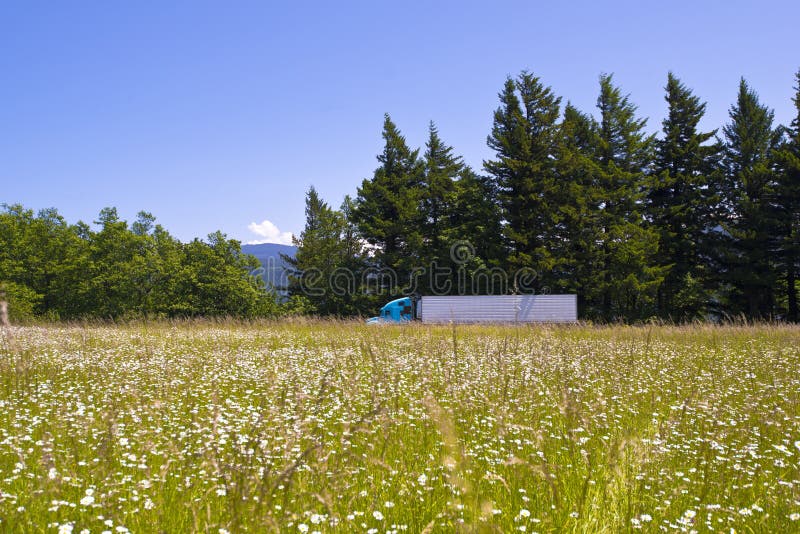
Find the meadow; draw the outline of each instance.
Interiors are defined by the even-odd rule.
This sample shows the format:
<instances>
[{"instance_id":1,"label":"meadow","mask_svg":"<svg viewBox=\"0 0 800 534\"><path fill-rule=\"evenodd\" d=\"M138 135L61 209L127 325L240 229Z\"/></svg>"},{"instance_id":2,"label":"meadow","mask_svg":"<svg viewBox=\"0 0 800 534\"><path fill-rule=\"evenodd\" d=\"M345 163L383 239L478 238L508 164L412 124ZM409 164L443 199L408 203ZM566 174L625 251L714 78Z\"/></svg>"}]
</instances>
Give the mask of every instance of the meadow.
<instances>
[{"instance_id":1,"label":"meadow","mask_svg":"<svg viewBox=\"0 0 800 534\"><path fill-rule=\"evenodd\" d=\"M212 532L410 532L800 532L800 328L784 326L667 327L364 326L354 322L172 323L7 327L0 338L0 532Z\"/></svg>"}]
</instances>

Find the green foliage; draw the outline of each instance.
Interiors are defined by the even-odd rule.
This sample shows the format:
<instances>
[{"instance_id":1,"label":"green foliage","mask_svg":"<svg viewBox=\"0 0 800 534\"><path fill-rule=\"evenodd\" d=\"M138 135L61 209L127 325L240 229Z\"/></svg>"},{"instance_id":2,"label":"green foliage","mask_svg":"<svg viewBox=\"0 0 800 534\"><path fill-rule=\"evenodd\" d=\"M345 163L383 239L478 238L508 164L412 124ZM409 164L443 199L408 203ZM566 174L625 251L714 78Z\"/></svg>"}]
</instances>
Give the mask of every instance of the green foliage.
<instances>
[{"instance_id":1,"label":"green foliage","mask_svg":"<svg viewBox=\"0 0 800 534\"><path fill-rule=\"evenodd\" d=\"M597 175L594 182L600 201L597 217L599 262L596 283L600 309L605 319L641 319L653 314L656 290L662 281L665 269L656 265L655 259L658 245L658 233L646 225L643 212L644 196L654 139L643 132L647 120L636 118L636 108L613 82L611 75L602 75L600 79L600 94L596 102L600 113L594 151Z\"/></svg>"},{"instance_id":2,"label":"green foliage","mask_svg":"<svg viewBox=\"0 0 800 534\"><path fill-rule=\"evenodd\" d=\"M384 119L383 136L385 143L383 151L377 158L380 163L372 179L365 179L360 187L352 215L354 221L365 240L376 248L375 259L380 266L393 269L399 273L409 273L418 262L418 254L422 246L422 237L420 231L422 219L419 209L423 176L423 164L418 157L419 151L409 149L405 139L387 114Z\"/></svg>"},{"instance_id":3,"label":"green foliage","mask_svg":"<svg viewBox=\"0 0 800 534\"><path fill-rule=\"evenodd\" d=\"M429 123L429 136L423 158L424 164L423 178L420 189L420 199L421 229L423 246L422 264L427 265L436 260L442 261L448 258L448 244L444 241L449 225L449 219L454 210L456 199L456 185L458 178L467 170L461 158L453 154L453 148L443 143L434 124Z\"/></svg>"},{"instance_id":4,"label":"green foliage","mask_svg":"<svg viewBox=\"0 0 800 534\"><path fill-rule=\"evenodd\" d=\"M12 317L30 314L51 318L98 318L220 316L257 317L272 316L281 312L273 294L268 292L261 278L249 275L259 266L255 258L242 254L239 243L218 232L209 236L208 242L197 240L185 244L178 241L159 225L151 214L142 211L131 228L119 217L115 208L105 208L99 213L96 230L83 223L69 226L55 209L42 210L37 216L17 204L0 211L0 279L13 289L17 305L12 300Z\"/></svg>"},{"instance_id":5,"label":"green foliage","mask_svg":"<svg viewBox=\"0 0 800 534\"><path fill-rule=\"evenodd\" d=\"M454 149L442 141L435 126L431 123L424 158L424 178L421 187L421 202L419 207L422 221L421 231L423 244L419 265L427 271L419 278L417 290L424 294L435 290L436 294L455 293L459 290L459 283L472 286L472 282L478 272L484 269L501 255L500 213L496 202L497 196L493 183L486 178L477 175L465 164L460 156L454 155ZM460 244L465 246L466 256L459 256L456 249ZM449 277L439 276L446 269L451 273ZM478 291L487 290L479 286Z\"/></svg>"},{"instance_id":6,"label":"green foliage","mask_svg":"<svg viewBox=\"0 0 800 534\"><path fill-rule=\"evenodd\" d=\"M370 315L392 295L412 290L418 293L506 292L511 291L577 293L580 317L601 321L640 321L655 316L679 321L726 316L799 319L797 288L800 265L800 70L796 75L795 116L788 127L774 125L774 116L742 78L721 142L714 131L698 130L707 106L673 74L668 72L665 98L668 108L659 139L646 133L646 121L608 75L601 75L596 118L562 102L552 89L528 71L505 80L487 141L494 154L483 166L486 176L473 172L430 122L424 153L411 148L388 114L384 116L379 167L337 211L326 204L312 187L306 197L306 226L296 239L297 257L284 259L292 269L289 301L281 305L259 277L249 275L260 266L255 258L242 254L239 243L218 232L203 240L179 243L145 211L130 225L111 207L101 211L94 227L81 222L70 225L52 208L35 214L19 205L5 206L0 215L0 281L13 288L16 315L80 318L223 316L260 317L285 313L345 316ZM537 274L522 287L514 285L520 269Z\"/></svg>"},{"instance_id":7,"label":"green foliage","mask_svg":"<svg viewBox=\"0 0 800 534\"><path fill-rule=\"evenodd\" d=\"M555 259L553 292L577 293L580 310L583 316L598 319L601 313L597 304L599 298L596 275L602 265L597 245L600 241L599 220L602 199L595 178L598 172L595 154L598 124L590 115L582 113L570 104L566 104L560 128L556 166L562 204L558 206L558 223L555 229L557 238L554 242L553 255Z\"/></svg>"},{"instance_id":8,"label":"green foliage","mask_svg":"<svg viewBox=\"0 0 800 534\"><path fill-rule=\"evenodd\" d=\"M12 282L0 282L0 301L4 298L7 304L9 320L13 322L33 318L42 300L42 296L26 286Z\"/></svg>"},{"instance_id":9,"label":"green foliage","mask_svg":"<svg viewBox=\"0 0 800 534\"><path fill-rule=\"evenodd\" d=\"M756 327L525 327L487 325L375 327L345 321L241 322L195 322L21 329L0 346L0 516L2 533L72 532L259 533L497 533L588 533L733 532L753 534L798 532L800 513L796 480L800 479L800 420L796 406L800 387L800 331L795 327L768 325Z\"/></svg>"},{"instance_id":10,"label":"green foliage","mask_svg":"<svg viewBox=\"0 0 800 534\"><path fill-rule=\"evenodd\" d=\"M451 244L457 241L468 241L474 246L477 257L486 265L498 265L505 252L502 242L501 212L498 200L498 193L495 182L489 177L480 175L466 167L455 184L455 196L448 227L445 232L445 242Z\"/></svg>"},{"instance_id":11,"label":"green foliage","mask_svg":"<svg viewBox=\"0 0 800 534\"><path fill-rule=\"evenodd\" d=\"M800 108L791 128L772 128L772 116L742 80L738 102L731 110L732 122L724 128L725 145L716 139L716 130L704 132L697 129L707 106L670 72L667 77L665 100L668 107L660 139L646 133L646 121L608 75L601 76L597 119L567 104L561 115L560 100L537 76L524 72L505 81L488 142L495 155L483 164L488 176L474 174L431 124L423 158L409 147L387 115L384 124L385 146L373 178L362 183L351 218L360 236L375 248L366 262L375 267L389 267L408 279L414 267L446 266L470 277L489 268L501 268L511 282L518 268L537 272L536 282L523 290L578 293L580 316L603 321L642 320L655 316L681 321L723 315L799 318L796 290L800 239L800 164ZM451 260L449 247L458 242L469 242L478 254L462 264ZM423 283L417 289L426 293L434 288Z\"/></svg>"},{"instance_id":12,"label":"green foliage","mask_svg":"<svg viewBox=\"0 0 800 534\"><path fill-rule=\"evenodd\" d=\"M533 269L538 275L533 289L540 290L552 283L551 274L555 264L553 253L555 240L554 230L558 222L558 207L563 204L557 179L555 154L557 150L560 99L536 77L524 71L516 80L508 78L500 95L501 105L495 112L492 131L487 142L496 154L494 160L484 162L485 169L496 182L501 213L504 223L502 232L508 252L507 265L512 271L522 268Z\"/></svg>"},{"instance_id":13,"label":"green foliage","mask_svg":"<svg viewBox=\"0 0 800 534\"><path fill-rule=\"evenodd\" d=\"M368 313L375 303L362 288L364 271L366 266L364 253L354 226L350 219L353 208L353 201L347 196L340 210L333 210L319 196L313 185L306 194L306 225L299 237L293 238L298 250L294 257L284 256L284 260L292 269L289 281L290 300L288 304L291 314L311 313L325 315L348 316Z\"/></svg>"},{"instance_id":14,"label":"green foliage","mask_svg":"<svg viewBox=\"0 0 800 534\"><path fill-rule=\"evenodd\" d=\"M779 171L776 187L776 195L780 226L780 253L778 257L778 268L781 272L785 288L787 319L795 322L799 320L797 293L798 262L800 262L800 69L795 76L796 86L794 99L795 115L790 125L786 130L786 138L774 155Z\"/></svg>"},{"instance_id":15,"label":"green foliage","mask_svg":"<svg viewBox=\"0 0 800 534\"><path fill-rule=\"evenodd\" d=\"M240 317L255 317L273 314L275 307L271 305L273 298L267 293L262 277L248 274L259 268L259 263L254 257L242 254L239 242L234 240L227 240L226 236L220 232L208 235L208 243L196 239L185 246L185 260L186 268L178 279L179 293L189 296L188 301L182 304L188 308L186 315L213 316L229 315Z\"/></svg>"},{"instance_id":16,"label":"green foliage","mask_svg":"<svg viewBox=\"0 0 800 534\"><path fill-rule=\"evenodd\" d=\"M283 307L287 315L291 316L306 315L312 315L316 313L317 309L313 302L306 296L299 294L291 295Z\"/></svg>"},{"instance_id":17,"label":"green foliage","mask_svg":"<svg viewBox=\"0 0 800 534\"><path fill-rule=\"evenodd\" d=\"M657 312L663 317L686 319L701 315L711 298L710 290L713 285L707 253L714 230L714 216L718 202L717 189L721 179L720 159L722 148L714 139L716 131L703 133L696 130L707 106L670 72L667 82L665 99L668 105L668 113L663 122L663 138L656 142L655 164L647 200L647 214L651 225L659 234L658 264L668 269L663 283L658 289Z\"/></svg>"},{"instance_id":18,"label":"green foliage","mask_svg":"<svg viewBox=\"0 0 800 534\"><path fill-rule=\"evenodd\" d=\"M559 98L535 76L524 72L515 80L508 78L500 95L501 105L495 113L493 129L488 141L497 156L484 165L497 184L499 205L504 223L501 229L509 256L504 265L510 273L521 268L533 269L539 275L536 283L527 290L578 292L583 316L607 320L645 318L654 312L656 292L667 269L655 262L659 234L645 223L644 205L648 175L653 157L654 138L643 133L647 120L636 118L636 107L613 85L611 76L601 76L598 101L599 121L583 114L568 103L559 124Z\"/></svg>"},{"instance_id":19,"label":"green foliage","mask_svg":"<svg viewBox=\"0 0 800 534\"><path fill-rule=\"evenodd\" d=\"M387 116L384 125L383 136L386 142L383 153L377 159L382 163L371 180L364 180L350 212L357 234L372 246L372 254L361 263L374 270L389 269L396 274L395 289L411 289L423 293L435 291L439 294L458 291L457 278L461 269L468 280L478 271L496 262L503 254L500 238L500 217L495 186L491 181L474 173L441 138L434 124L430 124L424 155L419 159L419 151L409 149L396 127ZM453 259L452 246L467 241L472 246L465 264ZM382 300L374 298L364 300L376 306ZM439 277L447 269L450 276ZM378 287L372 290L373 295L382 288Z\"/></svg>"},{"instance_id":20,"label":"green foliage","mask_svg":"<svg viewBox=\"0 0 800 534\"><path fill-rule=\"evenodd\" d=\"M742 78L736 103L730 110L731 122L723 128L726 139L724 164L726 175L722 190L722 204L725 209L721 218L721 225L726 233L720 238L723 242L720 264L724 281L732 290L725 295L725 306L728 313L743 313L750 317L765 318L772 316L775 303L776 274L773 261L780 248L780 214L775 208L778 175L775 171L773 156L780 140L780 131L773 128L774 113L759 102L757 95Z\"/></svg>"}]
</instances>

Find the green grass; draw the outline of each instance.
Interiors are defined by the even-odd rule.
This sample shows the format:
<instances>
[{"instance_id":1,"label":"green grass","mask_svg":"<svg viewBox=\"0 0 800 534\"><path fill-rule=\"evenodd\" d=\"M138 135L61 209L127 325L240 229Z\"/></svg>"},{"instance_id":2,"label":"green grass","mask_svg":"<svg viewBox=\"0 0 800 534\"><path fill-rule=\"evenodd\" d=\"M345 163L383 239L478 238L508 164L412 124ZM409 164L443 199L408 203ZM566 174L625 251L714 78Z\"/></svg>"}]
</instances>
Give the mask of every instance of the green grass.
<instances>
[{"instance_id":1,"label":"green grass","mask_svg":"<svg viewBox=\"0 0 800 534\"><path fill-rule=\"evenodd\" d=\"M421 325L368 327L347 321L251 324L204 323L113 326L24 327L4 331L0 343L0 532L125 532L371 532L598 532L655 531L800 532L800 329L789 327L433 327Z\"/></svg>"}]
</instances>

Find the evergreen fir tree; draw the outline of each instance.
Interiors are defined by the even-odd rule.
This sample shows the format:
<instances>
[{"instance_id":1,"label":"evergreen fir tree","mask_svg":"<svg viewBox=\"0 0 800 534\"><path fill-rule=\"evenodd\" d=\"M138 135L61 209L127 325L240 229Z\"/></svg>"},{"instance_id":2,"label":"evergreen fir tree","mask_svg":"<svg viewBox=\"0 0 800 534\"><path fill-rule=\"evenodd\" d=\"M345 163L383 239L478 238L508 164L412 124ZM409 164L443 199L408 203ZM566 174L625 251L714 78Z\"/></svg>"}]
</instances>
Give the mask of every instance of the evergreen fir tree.
<instances>
[{"instance_id":1,"label":"evergreen fir tree","mask_svg":"<svg viewBox=\"0 0 800 534\"><path fill-rule=\"evenodd\" d=\"M559 222L556 227L557 236L554 254L557 260L555 269L557 280L553 288L554 292L577 293L580 316L594 319L601 318L602 311L597 304L601 298L596 281L597 273L601 267L598 243L602 237L598 226L601 198L596 182L599 172L594 153L597 144L598 126L595 120L568 103L565 107L563 119L561 123L557 161L558 182L563 200L559 208Z\"/></svg>"},{"instance_id":2,"label":"evergreen fir tree","mask_svg":"<svg viewBox=\"0 0 800 534\"><path fill-rule=\"evenodd\" d=\"M474 245L475 253L483 267L497 267L504 259L504 248L502 244L501 214L498 199L498 195L494 180L489 177L479 175L466 166L462 171L455 184L455 198L449 217L449 225L446 242L451 245L457 241L466 241Z\"/></svg>"},{"instance_id":3,"label":"evergreen fir tree","mask_svg":"<svg viewBox=\"0 0 800 534\"><path fill-rule=\"evenodd\" d=\"M636 107L613 84L612 75L602 75L600 79L600 94L597 101L600 118L594 154L598 172L595 183L600 201L597 222L601 235L597 241L601 244L596 281L601 297L600 305L605 319L629 318L646 318L653 310L656 289L662 281L664 269L655 265L658 242L658 233L644 225L643 211L648 167L652 159L653 137L644 133L646 119L636 118Z\"/></svg>"},{"instance_id":4,"label":"evergreen fir tree","mask_svg":"<svg viewBox=\"0 0 800 534\"><path fill-rule=\"evenodd\" d=\"M447 234L456 194L456 183L465 168L462 158L453 154L453 148L443 143L432 121L429 126L429 136L423 157L424 169L421 191L420 207L422 224L421 230L423 243L422 265L428 266L433 261L447 260L448 252Z\"/></svg>"},{"instance_id":5,"label":"evergreen fir tree","mask_svg":"<svg viewBox=\"0 0 800 534\"><path fill-rule=\"evenodd\" d=\"M524 71L516 80L508 78L500 95L501 105L495 112L493 128L487 143L496 153L495 159L484 163L484 167L497 184L498 198L504 223L502 228L505 244L509 251L508 266L511 271L522 268L529 268L538 272L539 278L533 290L542 290L552 282L554 259L552 251L556 208L558 204L555 163L555 156L558 140L558 126L560 99L536 77Z\"/></svg>"},{"instance_id":6,"label":"evergreen fir tree","mask_svg":"<svg viewBox=\"0 0 800 534\"><path fill-rule=\"evenodd\" d=\"M774 290L776 279L773 262L780 245L776 237L779 233L779 215L776 204L776 174L773 167L773 154L781 135L773 127L774 113L759 102L757 94L741 79L737 101L730 111L731 122L723 128L726 139L725 156L726 178L723 190L723 218L721 222L727 242L720 265L725 268L724 279L728 286L726 305L729 313L743 313L752 318L765 318L773 316L775 300Z\"/></svg>"},{"instance_id":7,"label":"evergreen fir tree","mask_svg":"<svg viewBox=\"0 0 800 534\"><path fill-rule=\"evenodd\" d=\"M289 279L289 288L290 298L306 300L316 314L344 316L353 314L353 305L358 288L352 283L358 275L356 266L354 261L360 253L352 228L348 225L342 212L333 210L319 196L313 185L308 191L306 197L306 223L301 235L293 238L293 243L297 248L294 258L284 255L283 259L292 269ZM342 278L336 279L337 273L341 273ZM345 206L350 209L349 201Z\"/></svg>"},{"instance_id":8,"label":"evergreen fir tree","mask_svg":"<svg viewBox=\"0 0 800 534\"><path fill-rule=\"evenodd\" d=\"M423 166L418 156L419 151L409 149L405 139L387 114L384 121L383 136L385 143L383 151L378 157L380 165L376 170L372 179L365 179L359 189L353 213L353 219L364 239L375 248L375 259L380 266L394 269L402 280L407 279L412 268L419 264L419 254L422 247L422 238L420 230L422 224L419 207L421 196L421 185L423 178Z\"/></svg>"},{"instance_id":9,"label":"evergreen fir tree","mask_svg":"<svg viewBox=\"0 0 800 534\"><path fill-rule=\"evenodd\" d=\"M355 207L355 202L350 196L346 195L339 209L340 219L340 234L338 252L338 264L332 277L333 297L336 302L337 316L356 316L371 315L383 300L380 296L370 294L364 286L364 274L368 264L361 237L353 220L353 214Z\"/></svg>"},{"instance_id":10,"label":"evergreen fir tree","mask_svg":"<svg viewBox=\"0 0 800 534\"><path fill-rule=\"evenodd\" d=\"M779 169L777 188L778 205L781 234L780 252L779 256L786 297L786 316L789 321L795 322L799 320L797 293L798 263L800 259L800 69L795 76L796 85L794 99L795 115L790 125L786 130L787 138L775 155Z\"/></svg>"},{"instance_id":11,"label":"evergreen fir tree","mask_svg":"<svg viewBox=\"0 0 800 534\"><path fill-rule=\"evenodd\" d=\"M713 140L717 131L698 132L698 124L705 112L706 105L670 72L667 81L665 100L668 104L668 113L663 122L663 139L657 141L653 181L648 197L648 215L652 226L659 231L658 264L669 269L658 291L658 312L661 316L679 319L688 319L702 316L709 298L711 275L705 253L713 227L710 223L714 204L714 192L719 181L721 146Z\"/></svg>"}]
</instances>

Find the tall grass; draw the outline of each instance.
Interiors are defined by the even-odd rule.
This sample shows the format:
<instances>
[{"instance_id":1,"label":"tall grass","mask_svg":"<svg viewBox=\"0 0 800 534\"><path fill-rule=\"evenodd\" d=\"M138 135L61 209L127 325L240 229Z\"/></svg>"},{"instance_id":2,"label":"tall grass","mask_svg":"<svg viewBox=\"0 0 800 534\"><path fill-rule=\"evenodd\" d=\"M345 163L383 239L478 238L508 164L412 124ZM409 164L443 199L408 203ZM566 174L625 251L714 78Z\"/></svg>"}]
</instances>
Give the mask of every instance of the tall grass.
<instances>
[{"instance_id":1,"label":"tall grass","mask_svg":"<svg viewBox=\"0 0 800 534\"><path fill-rule=\"evenodd\" d=\"M266 531L307 532L541 532L706 531L767 532L800 531L800 329L776 325L601 327L426 326L368 327L356 323L311 321L245 323L228 321L49 326L4 328L0 351L0 532L261 532Z\"/></svg>"}]
</instances>

